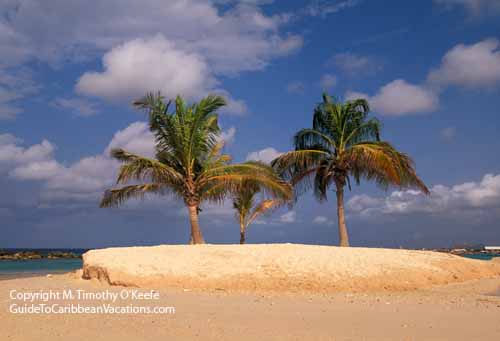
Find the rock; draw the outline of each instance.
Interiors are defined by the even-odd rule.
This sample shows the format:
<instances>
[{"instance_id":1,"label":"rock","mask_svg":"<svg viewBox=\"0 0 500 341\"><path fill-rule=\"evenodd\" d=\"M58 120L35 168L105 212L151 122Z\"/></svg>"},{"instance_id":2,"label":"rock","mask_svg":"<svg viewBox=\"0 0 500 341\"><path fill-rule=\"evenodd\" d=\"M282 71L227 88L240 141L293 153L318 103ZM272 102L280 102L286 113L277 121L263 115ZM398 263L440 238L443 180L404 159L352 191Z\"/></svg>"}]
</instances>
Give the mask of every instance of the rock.
<instances>
[{"instance_id":1,"label":"rock","mask_svg":"<svg viewBox=\"0 0 500 341\"><path fill-rule=\"evenodd\" d=\"M49 259L74 259L79 258L81 257L71 252L53 251L54 252L50 252L47 257Z\"/></svg>"}]
</instances>

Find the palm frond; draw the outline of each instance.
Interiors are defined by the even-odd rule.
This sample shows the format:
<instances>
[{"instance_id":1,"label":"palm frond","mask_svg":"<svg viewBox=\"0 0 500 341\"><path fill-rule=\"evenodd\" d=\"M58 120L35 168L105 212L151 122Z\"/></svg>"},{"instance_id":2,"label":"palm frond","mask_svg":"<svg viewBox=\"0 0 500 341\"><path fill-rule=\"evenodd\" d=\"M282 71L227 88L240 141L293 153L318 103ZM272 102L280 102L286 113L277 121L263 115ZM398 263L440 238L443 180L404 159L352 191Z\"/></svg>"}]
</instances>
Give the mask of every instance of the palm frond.
<instances>
[{"instance_id":1,"label":"palm frond","mask_svg":"<svg viewBox=\"0 0 500 341\"><path fill-rule=\"evenodd\" d=\"M254 207L255 208L251 211L251 215L246 219L245 223L245 227L247 227L251 224L259 217L267 213L272 209L276 208L286 203L280 200L272 199L268 199L262 201Z\"/></svg>"},{"instance_id":2,"label":"palm frond","mask_svg":"<svg viewBox=\"0 0 500 341\"><path fill-rule=\"evenodd\" d=\"M258 187L260 192L269 196L287 201L292 198L292 186L280 178L271 167L261 162L254 161L250 161L240 164L226 165L207 170L197 181L200 191L204 197L211 198L216 193L220 195L225 194L236 194L244 188L250 185Z\"/></svg>"},{"instance_id":3,"label":"palm frond","mask_svg":"<svg viewBox=\"0 0 500 341\"><path fill-rule=\"evenodd\" d=\"M279 156L279 157L272 161L271 165L276 171L279 174L286 180L291 180L297 177L298 174L306 172L312 168L316 168L321 162L331 157L327 151L319 150L298 150L285 153Z\"/></svg>"},{"instance_id":4,"label":"palm frond","mask_svg":"<svg viewBox=\"0 0 500 341\"><path fill-rule=\"evenodd\" d=\"M396 150L388 142L363 142L352 146L346 156L351 167L351 171L357 180L361 177L374 181L385 189L390 185L397 186L401 188L416 187L425 193L429 193L428 189L419 177L417 176L413 162L409 156Z\"/></svg>"},{"instance_id":5,"label":"palm frond","mask_svg":"<svg viewBox=\"0 0 500 341\"><path fill-rule=\"evenodd\" d=\"M129 199L136 198L143 199L147 193L165 194L167 189L161 184L150 183L146 184L131 185L127 186L117 189L113 189L105 191L104 196L100 204L100 208L109 207L115 207L119 206Z\"/></svg>"},{"instance_id":6,"label":"palm frond","mask_svg":"<svg viewBox=\"0 0 500 341\"><path fill-rule=\"evenodd\" d=\"M133 180L142 181L148 180L157 183L176 185L182 185L183 181L183 176L175 169L156 160L140 156L126 151L122 149L113 149L111 152L111 156L125 164L121 166L117 180L117 183L126 183Z\"/></svg>"}]
</instances>

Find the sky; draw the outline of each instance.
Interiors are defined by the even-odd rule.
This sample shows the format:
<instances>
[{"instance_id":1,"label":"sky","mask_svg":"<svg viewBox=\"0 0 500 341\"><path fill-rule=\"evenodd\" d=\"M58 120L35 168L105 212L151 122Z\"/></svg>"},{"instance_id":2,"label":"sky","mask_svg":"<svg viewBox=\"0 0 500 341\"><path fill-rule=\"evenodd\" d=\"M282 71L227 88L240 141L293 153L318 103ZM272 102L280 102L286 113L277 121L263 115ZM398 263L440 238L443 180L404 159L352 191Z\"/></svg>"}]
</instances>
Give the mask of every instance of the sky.
<instances>
[{"instance_id":1,"label":"sky","mask_svg":"<svg viewBox=\"0 0 500 341\"><path fill-rule=\"evenodd\" d=\"M153 155L154 142L146 124L146 113L133 109L130 102L154 90L170 98L180 94L191 102L213 93L225 96L229 104L219 113L226 149L236 163L251 159L267 161L292 148L293 133L312 124L312 111L325 91L341 101L362 97L369 101L372 115L383 122L382 138L413 157L418 173L431 190L430 197L417 191L394 188L384 191L365 181L346 194L347 224L353 246L425 248L446 247L463 244L500 244L500 112L500 0L385 0L383 6L372 0L303 1L263 0L102 0L90 6L87 1L0 0L0 247L93 247L187 243L189 236L187 213L183 203L169 197L150 197L112 209L97 208L105 189L113 187L119 164L110 158L109 149L118 147L147 156ZM336 198L332 189L327 202L318 203L310 193L303 195L295 206L274 211L248 228L248 243L291 243L337 244ZM238 243L239 229L230 201L220 206L204 205L199 221L206 240L211 243Z\"/></svg>"}]
</instances>

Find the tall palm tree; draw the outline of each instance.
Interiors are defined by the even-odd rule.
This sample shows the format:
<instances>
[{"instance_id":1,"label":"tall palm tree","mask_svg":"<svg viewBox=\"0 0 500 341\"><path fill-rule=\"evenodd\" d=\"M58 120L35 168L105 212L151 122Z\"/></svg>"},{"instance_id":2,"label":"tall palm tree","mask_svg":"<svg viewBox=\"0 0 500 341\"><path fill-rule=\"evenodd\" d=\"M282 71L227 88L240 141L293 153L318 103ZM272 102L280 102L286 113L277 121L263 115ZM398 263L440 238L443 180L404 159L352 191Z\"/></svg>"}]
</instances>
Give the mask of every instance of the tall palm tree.
<instances>
[{"instance_id":1,"label":"tall palm tree","mask_svg":"<svg viewBox=\"0 0 500 341\"><path fill-rule=\"evenodd\" d=\"M295 186L297 195L312 187L315 195L320 202L327 199L327 190L331 185L335 185L340 246L349 246L349 241L344 214L344 187L351 188L351 177L358 185L361 178L372 180L386 190L390 184L402 188L415 187L428 194L428 189L416 173L414 164L409 156L396 150L390 143L380 140L381 123L375 118L368 118L369 106L366 100L359 99L342 103L334 100L324 93L322 102L314 109L312 129L303 129L297 132L294 138L295 150L284 154L273 161L273 165L285 178L290 180Z\"/></svg>"},{"instance_id":2,"label":"tall palm tree","mask_svg":"<svg viewBox=\"0 0 500 341\"><path fill-rule=\"evenodd\" d=\"M244 181L250 180L258 184L263 191L268 192L277 197L289 198L292 194L288 185L276 175L272 168L257 162L248 162L240 164L230 164L231 156L221 153L223 142L220 138L220 129L217 121L218 117L216 111L227 103L222 97L210 95L189 106L179 95L175 100L175 110L169 113L171 102L165 103L162 96L151 94L133 104L148 111L150 128L156 139L156 158L149 158L131 153L121 149L111 150L111 156L122 162L116 184L129 184L123 187L106 191L101 203L101 207L117 206L130 198L143 198L146 193L171 194L183 200L188 209L191 228L191 236L190 243L195 244L205 243L199 226L198 213L201 204L206 201L220 203L229 195L235 193Z\"/></svg>"},{"instance_id":3,"label":"tall palm tree","mask_svg":"<svg viewBox=\"0 0 500 341\"><path fill-rule=\"evenodd\" d=\"M236 218L238 219L240 227L240 244L244 244L246 239L246 231L249 225L255 221L259 217L267 212L271 209L282 205L286 202L279 198L267 199L257 202L256 198L260 190L258 184L247 182L235 193L233 200L233 207L236 211Z\"/></svg>"}]
</instances>

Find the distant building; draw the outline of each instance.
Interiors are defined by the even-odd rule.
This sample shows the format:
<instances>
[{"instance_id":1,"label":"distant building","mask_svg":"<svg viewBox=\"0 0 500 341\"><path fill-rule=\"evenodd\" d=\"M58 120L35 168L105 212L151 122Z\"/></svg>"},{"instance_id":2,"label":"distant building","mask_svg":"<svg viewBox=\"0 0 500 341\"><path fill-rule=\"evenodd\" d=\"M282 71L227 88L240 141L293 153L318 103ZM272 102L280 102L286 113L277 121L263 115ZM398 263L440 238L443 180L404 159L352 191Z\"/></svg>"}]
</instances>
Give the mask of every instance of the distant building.
<instances>
[{"instance_id":1,"label":"distant building","mask_svg":"<svg viewBox=\"0 0 500 341\"><path fill-rule=\"evenodd\" d=\"M500 246L485 246L484 249L488 251L500 251Z\"/></svg>"}]
</instances>

